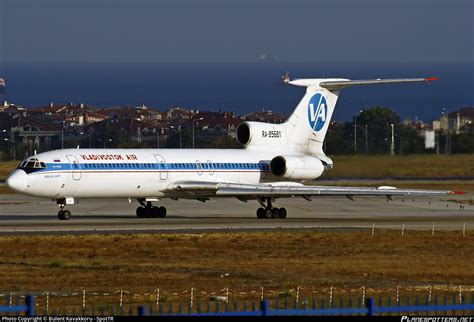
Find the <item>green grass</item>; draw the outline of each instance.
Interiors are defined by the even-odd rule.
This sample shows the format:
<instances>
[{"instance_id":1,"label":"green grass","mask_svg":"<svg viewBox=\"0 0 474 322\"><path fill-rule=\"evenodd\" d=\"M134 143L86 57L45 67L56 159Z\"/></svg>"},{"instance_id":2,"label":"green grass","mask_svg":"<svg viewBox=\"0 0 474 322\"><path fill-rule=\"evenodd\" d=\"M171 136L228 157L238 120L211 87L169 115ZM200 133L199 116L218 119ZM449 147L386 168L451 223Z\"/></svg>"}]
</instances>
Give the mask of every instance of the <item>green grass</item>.
<instances>
[{"instance_id":1,"label":"green grass","mask_svg":"<svg viewBox=\"0 0 474 322\"><path fill-rule=\"evenodd\" d=\"M50 262L49 266L52 268L61 268L65 266L64 262L60 260L54 260Z\"/></svg>"}]
</instances>

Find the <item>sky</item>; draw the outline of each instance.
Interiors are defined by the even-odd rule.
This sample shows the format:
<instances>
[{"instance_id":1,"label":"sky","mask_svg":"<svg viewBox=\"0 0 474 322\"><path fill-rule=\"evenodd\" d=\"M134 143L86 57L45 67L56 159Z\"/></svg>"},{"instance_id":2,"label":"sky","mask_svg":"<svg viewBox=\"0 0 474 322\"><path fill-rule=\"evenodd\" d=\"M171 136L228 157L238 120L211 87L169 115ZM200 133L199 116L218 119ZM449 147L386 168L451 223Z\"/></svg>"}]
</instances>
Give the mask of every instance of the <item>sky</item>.
<instances>
[{"instance_id":1,"label":"sky","mask_svg":"<svg viewBox=\"0 0 474 322\"><path fill-rule=\"evenodd\" d=\"M288 1L176 0L172 1L128 0L0 0L0 63L18 62L258 62L264 58L269 61L292 62L459 62L474 61L474 1L454 0L353 0Z\"/></svg>"}]
</instances>

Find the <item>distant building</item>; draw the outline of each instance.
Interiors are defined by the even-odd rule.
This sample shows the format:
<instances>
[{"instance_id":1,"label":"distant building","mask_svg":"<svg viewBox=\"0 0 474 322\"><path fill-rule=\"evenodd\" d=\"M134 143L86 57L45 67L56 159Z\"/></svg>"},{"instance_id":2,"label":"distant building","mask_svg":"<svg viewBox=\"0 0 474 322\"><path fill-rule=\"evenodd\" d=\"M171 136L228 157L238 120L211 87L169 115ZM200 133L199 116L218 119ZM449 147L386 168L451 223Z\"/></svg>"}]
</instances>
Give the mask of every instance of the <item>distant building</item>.
<instances>
[{"instance_id":1,"label":"distant building","mask_svg":"<svg viewBox=\"0 0 474 322\"><path fill-rule=\"evenodd\" d=\"M104 108L96 111L97 114L101 115L107 119L118 120L127 119L131 119L140 120L141 118L139 113L135 108L129 107L111 107L107 108Z\"/></svg>"},{"instance_id":2,"label":"distant building","mask_svg":"<svg viewBox=\"0 0 474 322\"><path fill-rule=\"evenodd\" d=\"M446 131L448 130L453 131L457 134L461 133L467 125L474 124L474 107L465 107L453 112L444 115L438 120L433 121L433 130L441 130Z\"/></svg>"},{"instance_id":3,"label":"distant building","mask_svg":"<svg viewBox=\"0 0 474 322\"><path fill-rule=\"evenodd\" d=\"M287 116L282 114L271 112L273 111L269 110L262 109L262 111L249 113L241 116L240 118L243 120L248 121L253 121L269 123L282 123L286 121L287 117Z\"/></svg>"},{"instance_id":4,"label":"distant building","mask_svg":"<svg viewBox=\"0 0 474 322\"><path fill-rule=\"evenodd\" d=\"M194 113L194 111L185 109L180 107L174 106L169 109L166 113L166 117L168 120L177 121L181 121L189 119L194 115L198 113Z\"/></svg>"},{"instance_id":5,"label":"distant building","mask_svg":"<svg viewBox=\"0 0 474 322\"><path fill-rule=\"evenodd\" d=\"M467 125L470 125L474 123L474 107L465 107L467 108L462 108L458 110L448 114L449 124L450 122L451 128L456 132L454 133L459 134L463 128Z\"/></svg>"},{"instance_id":6,"label":"distant building","mask_svg":"<svg viewBox=\"0 0 474 322\"><path fill-rule=\"evenodd\" d=\"M140 106L135 108L137 111L140 117L140 119L145 120L160 120L163 118L161 112L157 110L148 108L144 105Z\"/></svg>"},{"instance_id":7,"label":"distant building","mask_svg":"<svg viewBox=\"0 0 474 322\"><path fill-rule=\"evenodd\" d=\"M203 119L195 122L196 127L201 129L205 133L201 133L209 138L214 136L223 134L235 137L236 128L242 121L236 118L235 113L231 112L201 112L195 116ZM191 119L183 123L184 126L193 126Z\"/></svg>"},{"instance_id":8,"label":"distant building","mask_svg":"<svg viewBox=\"0 0 474 322\"><path fill-rule=\"evenodd\" d=\"M1 112L0 115L0 131L8 136L11 141L15 143L20 143L28 149L30 155L35 150L47 150L52 148L58 141L61 135L61 128L60 126L49 121L32 116L26 115L26 113Z\"/></svg>"},{"instance_id":9,"label":"distant building","mask_svg":"<svg viewBox=\"0 0 474 322\"><path fill-rule=\"evenodd\" d=\"M59 123L66 122L66 126L83 126L92 123L101 121L108 118L95 112L96 109L83 103L76 105L71 103L67 104L58 104L50 103L49 106L40 107L27 109L29 115Z\"/></svg>"}]
</instances>

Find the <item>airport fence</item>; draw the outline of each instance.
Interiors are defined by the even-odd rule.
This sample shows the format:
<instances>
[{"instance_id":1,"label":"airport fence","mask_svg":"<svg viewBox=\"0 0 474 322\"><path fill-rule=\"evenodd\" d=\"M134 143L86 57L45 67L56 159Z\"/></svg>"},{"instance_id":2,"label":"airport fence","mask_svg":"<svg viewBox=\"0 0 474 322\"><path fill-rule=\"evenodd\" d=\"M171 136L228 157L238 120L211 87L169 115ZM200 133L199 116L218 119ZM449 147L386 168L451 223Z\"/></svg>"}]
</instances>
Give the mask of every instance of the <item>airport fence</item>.
<instances>
[{"instance_id":1,"label":"airport fence","mask_svg":"<svg viewBox=\"0 0 474 322\"><path fill-rule=\"evenodd\" d=\"M444 304L437 303L437 298L435 303L431 304L422 304L418 302L414 305L410 304L409 300L404 304L392 305L389 298L384 306L381 298L378 305L376 299L370 298L364 303L365 306L354 307L351 302L344 306L342 300L339 307L332 305L328 307L323 306L318 308L315 302L312 307L308 307L305 302L303 308L290 308L287 301L282 309L280 306L278 300L274 300L274 306L272 307L272 301L267 300L261 301L258 309L253 305L250 310L244 306L240 311L237 303L233 308L227 306L221 311L218 306L213 312L209 306L203 311L198 307L195 313L190 306L187 312L181 311L173 313L154 312L152 307L147 310L147 306L140 306L138 310L138 315L143 316L149 315L170 316L272 316L309 315L313 316L318 315L324 316L329 315L366 315L370 316L381 315L423 314L442 315L472 315L474 311L474 298L471 298L471 302L459 304L454 303L448 303L447 297Z\"/></svg>"},{"instance_id":2,"label":"airport fence","mask_svg":"<svg viewBox=\"0 0 474 322\"><path fill-rule=\"evenodd\" d=\"M342 297L339 302L326 303L323 298L320 303L314 299L310 300L304 299L300 304L295 301L291 303L288 298L283 300L277 299L260 301L258 305L256 301L250 302L242 302L226 303L222 305L218 302L209 302L205 305L199 302L193 307L192 303L185 307L181 302L176 311L171 303L166 311L161 305L157 311L153 305L141 305L135 308L130 307L127 312L123 307L119 310L114 307L108 308L104 307L88 309L83 309L79 311L66 309L42 315L57 316L76 316L80 315L91 316L137 316L255 316L316 315L367 315L371 316L378 315L408 315L413 314L418 315L422 313L432 315L474 315L474 296L471 295L469 299L464 297L459 304L455 296L450 300L448 296L440 301L437 296L431 303L426 297L424 301L418 297L414 300L407 297L405 302L393 303L391 298L370 298L363 302L354 303L350 298L346 303ZM41 313L35 311L35 297L28 294L25 298L25 305L5 306L0 306L0 314L34 316Z\"/></svg>"},{"instance_id":3,"label":"airport fence","mask_svg":"<svg viewBox=\"0 0 474 322\"><path fill-rule=\"evenodd\" d=\"M23 304L10 305L6 305L0 306L0 315L11 314L15 315L19 315L34 316L36 312L35 297L31 295L27 295L26 297L25 295L25 303Z\"/></svg>"},{"instance_id":4,"label":"airport fence","mask_svg":"<svg viewBox=\"0 0 474 322\"><path fill-rule=\"evenodd\" d=\"M273 290L262 288L248 291L236 290L226 288L213 292L201 291L193 288L180 292L169 292L157 289L153 292L139 294L120 290L113 292L88 292L84 290L76 292L45 292L30 294L35 303L34 310L41 315L91 315L95 316L122 315L137 315L139 311L143 313L155 315L198 314L244 312L259 315L261 301L268 301L267 310L317 310L310 314L367 314L362 311L367 308L365 304L368 299L373 299L376 307L395 307L399 308L429 306L432 312L450 311L457 315L470 309L464 305L474 305L474 286L456 286L430 285L412 287L400 286L384 289L374 289L365 287L350 289L343 289L332 287L320 289L297 287L292 289L278 290ZM28 295L11 292L0 294L0 306L11 308L22 306ZM423 308L418 308L419 312L428 312ZM356 310L343 313L342 309L347 310ZM328 310L339 309L334 313ZM395 313L400 311L383 311Z\"/></svg>"}]
</instances>

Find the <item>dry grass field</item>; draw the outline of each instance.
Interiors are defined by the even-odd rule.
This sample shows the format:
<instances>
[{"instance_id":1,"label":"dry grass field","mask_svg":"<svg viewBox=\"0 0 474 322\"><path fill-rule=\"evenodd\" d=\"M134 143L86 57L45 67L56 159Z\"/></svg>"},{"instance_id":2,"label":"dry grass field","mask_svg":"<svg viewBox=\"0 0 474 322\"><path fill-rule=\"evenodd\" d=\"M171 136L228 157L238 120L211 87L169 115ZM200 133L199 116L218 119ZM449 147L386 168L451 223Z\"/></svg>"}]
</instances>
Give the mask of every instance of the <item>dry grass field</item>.
<instances>
[{"instance_id":1,"label":"dry grass field","mask_svg":"<svg viewBox=\"0 0 474 322\"><path fill-rule=\"evenodd\" d=\"M149 292L156 288L171 291L179 291L192 288L211 291L226 288L250 290L262 287L280 289L294 288L298 285L306 288L313 287L359 288L363 285L373 288L385 288L397 285L471 285L474 280L474 259L472 255L474 232L468 231L464 237L460 231L440 231L431 236L431 232L407 231L401 236L400 231L376 230L374 237L370 231L344 232L315 231L177 234L95 235L63 236L0 237L0 249L1 291L69 291L85 289L92 291L108 291L122 289L140 293Z\"/></svg>"},{"instance_id":2,"label":"dry grass field","mask_svg":"<svg viewBox=\"0 0 474 322\"><path fill-rule=\"evenodd\" d=\"M0 180L4 180L7 176L14 168L18 166L19 162L15 161L14 162L10 161L6 162L0 162Z\"/></svg>"},{"instance_id":3,"label":"dry grass field","mask_svg":"<svg viewBox=\"0 0 474 322\"><path fill-rule=\"evenodd\" d=\"M372 155L336 156L332 157L334 164L334 170L324 174L324 177L359 177L364 178L397 177L422 177L429 178L474 176L474 155L470 154L458 155L443 155L410 155L404 156Z\"/></svg>"}]
</instances>

